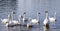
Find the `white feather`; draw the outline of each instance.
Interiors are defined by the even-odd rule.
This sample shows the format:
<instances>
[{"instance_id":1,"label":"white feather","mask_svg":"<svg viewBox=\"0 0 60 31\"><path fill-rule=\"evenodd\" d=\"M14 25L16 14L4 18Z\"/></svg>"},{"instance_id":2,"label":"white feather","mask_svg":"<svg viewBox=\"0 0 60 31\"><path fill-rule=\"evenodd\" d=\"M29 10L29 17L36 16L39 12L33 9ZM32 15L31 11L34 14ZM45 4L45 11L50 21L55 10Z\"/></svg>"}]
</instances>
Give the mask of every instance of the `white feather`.
<instances>
[{"instance_id":1,"label":"white feather","mask_svg":"<svg viewBox=\"0 0 60 31\"><path fill-rule=\"evenodd\" d=\"M35 23L33 24L40 22L36 19L32 19L31 22L31 23Z\"/></svg>"}]
</instances>

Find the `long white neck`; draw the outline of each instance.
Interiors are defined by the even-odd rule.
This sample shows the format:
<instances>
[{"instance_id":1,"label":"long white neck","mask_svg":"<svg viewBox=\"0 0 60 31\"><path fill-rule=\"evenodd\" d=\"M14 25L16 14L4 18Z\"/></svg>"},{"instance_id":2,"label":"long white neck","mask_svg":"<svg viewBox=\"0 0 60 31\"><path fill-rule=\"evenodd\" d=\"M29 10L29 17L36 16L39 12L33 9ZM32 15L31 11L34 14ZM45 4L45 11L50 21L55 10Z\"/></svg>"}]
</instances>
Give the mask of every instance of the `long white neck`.
<instances>
[{"instance_id":1,"label":"long white neck","mask_svg":"<svg viewBox=\"0 0 60 31\"><path fill-rule=\"evenodd\" d=\"M8 15L8 20L10 20L10 15Z\"/></svg>"},{"instance_id":2,"label":"long white neck","mask_svg":"<svg viewBox=\"0 0 60 31\"><path fill-rule=\"evenodd\" d=\"M26 12L24 12L23 15L24 18L26 18Z\"/></svg>"},{"instance_id":3,"label":"long white neck","mask_svg":"<svg viewBox=\"0 0 60 31\"><path fill-rule=\"evenodd\" d=\"M20 23L20 18L18 16L18 20Z\"/></svg>"},{"instance_id":4,"label":"long white neck","mask_svg":"<svg viewBox=\"0 0 60 31\"><path fill-rule=\"evenodd\" d=\"M39 21L39 14L37 14L37 18Z\"/></svg>"},{"instance_id":5,"label":"long white neck","mask_svg":"<svg viewBox=\"0 0 60 31\"><path fill-rule=\"evenodd\" d=\"M56 18L56 13L55 11L54 18Z\"/></svg>"},{"instance_id":6,"label":"long white neck","mask_svg":"<svg viewBox=\"0 0 60 31\"><path fill-rule=\"evenodd\" d=\"M46 13L46 19L48 19L48 13Z\"/></svg>"},{"instance_id":7,"label":"long white neck","mask_svg":"<svg viewBox=\"0 0 60 31\"><path fill-rule=\"evenodd\" d=\"M9 13L8 18L9 21L11 19L11 15Z\"/></svg>"},{"instance_id":8,"label":"long white neck","mask_svg":"<svg viewBox=\"0 0 60 31\"><path fill-rule=\"evenodd\" d=\"M12 20L13 22L13 11L11 14Z\"/></svg>"},{"instance_id":9,"label":"long white neck","mask_svg":"<svg viewBox=\"0 0 60 31\"><path fill-rule=\"evenodd\" d=\"M26 18L26 14L25 13L23 17Z\"/></svg>"}]
</instances>

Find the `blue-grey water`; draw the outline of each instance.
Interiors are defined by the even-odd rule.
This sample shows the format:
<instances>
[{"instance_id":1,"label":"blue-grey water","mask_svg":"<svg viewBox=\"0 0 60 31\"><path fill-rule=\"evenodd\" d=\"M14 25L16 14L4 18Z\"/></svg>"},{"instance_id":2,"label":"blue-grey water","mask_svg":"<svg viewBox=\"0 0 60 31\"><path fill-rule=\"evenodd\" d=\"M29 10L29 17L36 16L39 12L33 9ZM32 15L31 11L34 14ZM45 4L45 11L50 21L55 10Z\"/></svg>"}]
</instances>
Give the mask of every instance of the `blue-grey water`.
<instances>
[{"instance_id":1,"label":"blue-grey water","mask_svg":"<svg viewBox=\"0 0 60 31\"><path fill-rule=\"evenodd\" d=\"M7 19L8 14L13 11L16 12L16 15L14 15L14 19L17 20L18 20L18 16L21 15L23 15L23 12L26 12L26 18L32 17L33 18L37 18L36 15L37 17L37 12L38 12L42 13L39 15L40 22L40 26L38 25L34 26L33 28L27 29L28 28L21 26L22 27L19 26L15 27L11 28L13 27L7 28L3 23L2 25L1 20L0 21L0 31L60 31L60 0L0 0L0 19L1 19L5 19L6 17ZM58 12L57 13L56 17L57 15L57 21L55 27L54 24L50 23L50 27L51 28L47 29L44 27L43 26L43 22L45 18L45 10L48 10L49 16L51 16L51 18L54 14L54 12Z\"/></svg>"}]
</instances>

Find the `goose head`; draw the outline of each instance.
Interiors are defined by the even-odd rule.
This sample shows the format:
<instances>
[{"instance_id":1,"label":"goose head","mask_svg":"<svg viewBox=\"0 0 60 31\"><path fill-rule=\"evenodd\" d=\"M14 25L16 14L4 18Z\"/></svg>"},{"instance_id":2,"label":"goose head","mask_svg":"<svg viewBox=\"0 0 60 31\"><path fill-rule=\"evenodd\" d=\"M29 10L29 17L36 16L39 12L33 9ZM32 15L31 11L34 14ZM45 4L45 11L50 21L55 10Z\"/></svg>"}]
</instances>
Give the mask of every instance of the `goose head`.
<instances>
[{"instance_id":1,"label":"goose head","mask_svg":"<svg viewBox=\"0 0 60 31\"><path fill-rule=\"evenodd\" d=\"M26 15L26 12L24 12L23 15L24 19Z\"/></svg>"},{"instance_id":2,"label":"goose head","mask_svg":"<svg viewBox=\"0 0 60 31\"><path fill-rule=\"evenodd\" d=\"M39 23L39 20L30 18L30 23L37 24Z\"/></svg>"},{"instance_id":3,"label":"goose head","mask_svg":"<svg viewBox=\"0 0 60 31\"><path fill-rule=\"evenodd\" d=\"M23 16L21 15L19 15L19 18L23 18Z\"/></svg>"},{"instance_id":4,"label":"goose head","mask_svg":"<svg viewBox=\"0 0 60 31\"><path fill-rule=\"evenodd\" d=\"M26 12L23 13L26 14Z\"/></svg>"},{"instance_id":5,"label":"goose head","mask_svg":"<svg viewBox=\"0 0 60 31\"><path fill-rule=\"evenodd\" d=\"M40 14L40 12L37 13Z\"/></svg>"},{"instance_id":6,"label":"goose head","mask_svg":"<svg viewBox=\"0 0 60 31\"><path fill-rule=\"evenodd\" d=\"M12 14L16 14L13 10L11 13Z\"/></svg>"}]
</instances>

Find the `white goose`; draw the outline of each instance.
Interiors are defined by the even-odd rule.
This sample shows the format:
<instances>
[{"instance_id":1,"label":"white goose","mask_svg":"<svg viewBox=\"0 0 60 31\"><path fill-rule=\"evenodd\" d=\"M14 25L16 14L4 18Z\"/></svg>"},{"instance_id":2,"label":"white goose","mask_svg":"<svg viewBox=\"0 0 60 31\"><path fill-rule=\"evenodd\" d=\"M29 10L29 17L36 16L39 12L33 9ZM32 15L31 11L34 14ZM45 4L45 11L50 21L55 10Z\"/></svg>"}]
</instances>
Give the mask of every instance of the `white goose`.
<instances>
[{"instance_id":1,"label":"white goose","mask_svg":"<svg viewBox=\"0 0 60 31\"><path fill-rule=\"evenodd\" d=\"M2 23L6 25L5 26L9 27L8 26L10 25L11 27L12 23L15 24L19 24L19 21L13 20L13 11L11 16L9 13L8 18L9 19L1 19ZM12 21L10 21L10 20L12 16Z\"/></svg>"},{"instance_id":2,"label":"white goose","mask_svg":"<svg viewBox=\"0 0 60 31\"><path fill-rule=\"evenodd\" d=\"M49 21L55 24L56 20L56 13L55 11L54 17L49 17Z\"/></svg>"},{"instance_id":3,"label":"white goose","mask_svg":"<svg viewBox=\"0 0 60 31\"><path fill-rule=\"evenodd\" d=\"M44 26L48 27L49 25L48 13L48 11L45 11L46 15L46 19L45 17L43 24L44 24Z\"/></svg>"},{"instance_id":4,"label":"white goose","mask_svg":"<svg viewBox=\"0 0 60 31\"><path fill-rule=\"evenodd\" d=\"M28 18L30 19L30 23L27 24L27 28L29 28L33 27L32 24L37 24L41 21L39 21L39 16L40 12L38 13L37 14L37 19Z\"/></svg>"},{"instance_id":5,"label":"white goose","mask_svg":"<svg viewBox=\"0 0 60 31\"><path fill-rule=\"evenodd\" d=\"M39 14L41 13L37 13L37 19L34 19L30 18L30 23L37 24L39 23Z\"/></svg>"},{"instance_id":6,"label":"white goose","mask_svg":"<svg viewBox=\"0 0 60 31\"><path fill-rule=\"evenodd\" d=\"M2 23L6 25L6 27L9 23L9 21L11 17L10 16L12 15L9 14L7 19L1 19Z\"/></svg>"},{"instance_id":7,"label":"white goose","mask_svg":"<svg viewBox=\"0 0 60 31\"><path fill-rule=\"evenodd\" d=\"M23 15L22 20L23 18L23 22L26 22L27 20L26 16L26 12L24 12Z\"/></svg>"},{"instance_id":8,"label":"white goose","mask_svg":"<svg viewBox=\"0 0 60 31\"><path fill-rule=\"evenodd\" d=\"M14 24L19 24L20 22L19 21L21 20L17 21L12 18L15 16L12 16L16 13L12 11L11 13L12 15L11 14L12 20L11 22ZM18 17L18 19L19 19L19 18Z\"/></svg>"}]
</instances>

